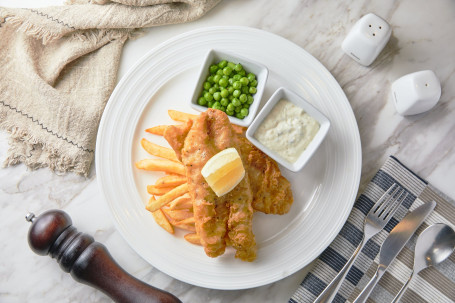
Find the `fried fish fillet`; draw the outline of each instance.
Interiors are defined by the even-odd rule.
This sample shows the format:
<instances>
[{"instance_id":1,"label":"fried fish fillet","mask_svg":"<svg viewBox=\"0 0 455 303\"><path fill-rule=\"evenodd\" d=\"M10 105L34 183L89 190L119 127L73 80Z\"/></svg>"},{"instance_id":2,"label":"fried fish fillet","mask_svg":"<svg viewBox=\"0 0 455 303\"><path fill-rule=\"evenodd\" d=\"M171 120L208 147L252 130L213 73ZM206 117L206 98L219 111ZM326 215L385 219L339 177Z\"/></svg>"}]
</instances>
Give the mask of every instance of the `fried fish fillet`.
<instances>
[{"instance_id":1,"label":"fried fish fillet","mask_svg":"<svg viewBox=\"0 0 455 303\"><path fill-rule=\"evenodd\" d=\"M167 128L164 135L186 168L189 190L193 200L193 206L195 219L196 231L200 238L206 254L211 257L215 257L224 253L226 245L226 237L236 250L236 257L248 261L256 259L256 245L252 228L253 209L252 204L253 197L247 175L230 193L218 198L210 188L201 174L202 168L209 159L219 152L230 147L240 148L241 143L233 130L228 118L222 111L209 110L192 121L182 126L172 126Z\"/></svg>"},{"instance_id":2,"label":"fried fish fillet","mask_svg":"<svg viewBox=\"0 0 455 303\"><path fill-rule=\"evenodd\" d=\"M253 208L257 211L263 212L267 214L284 214L288 212L293 202L293 197L290 182L282 176L278 164L273 160L253 145L245 136L246 128L234 125L234 129L238 135L238 139L242 141L241 147L242 154L248 155L245 167L248 175L253 193Z\"/></svg>"},{"instance_id":3,"label":"fried fish fillet","mask_svg":"<svg viewBox=\"0 0 455 303\"><path fill-rule=\"evenodd\" d=\"M293 200L290 183L281 175L278 164L259 150L246 139L243 128L231 124L226 114L218 110L209 109L196 118L181 125L167 127L164 136L185 166L189 189L193 202L196 230L207 255L213 258L224 253L227 242L236 249L236 257L248 261L253 261L256 257L256 245L252 227L253 210L274 214L283 214L288 212L292 204ZM244 164L246 172L244 179L229 193L221 197L217 197L201 175L202 168L209 159L220 151L230 147L235 147L238 151Z\"/></svg>"}]
</instances>

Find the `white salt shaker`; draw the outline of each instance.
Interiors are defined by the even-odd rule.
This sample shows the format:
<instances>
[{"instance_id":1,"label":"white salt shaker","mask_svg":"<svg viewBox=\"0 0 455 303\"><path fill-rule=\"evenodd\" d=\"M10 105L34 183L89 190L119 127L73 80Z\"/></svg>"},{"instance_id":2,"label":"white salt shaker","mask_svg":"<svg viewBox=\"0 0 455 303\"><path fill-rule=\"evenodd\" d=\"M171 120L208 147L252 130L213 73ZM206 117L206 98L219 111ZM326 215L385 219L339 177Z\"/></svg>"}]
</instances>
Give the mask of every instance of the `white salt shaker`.
<instances>
[{"instance_id":1,"label":"white salt shaker","mask_svg":"<svg viewBox=\"0 0 455 303\"><path fill-rule=\"evenodd\" d=\"M391 87L392 95L397 112L402 115L413 115L425 112L429 110L435 106L439 100L441 95L441 86L439 80L433 71L429 70L420 71L408 74L394 81Z\"/></svg>"},{"instance_id":2,"label":"white salt shaker","mask_svg":"<svg viewBox=\"0 0 455 303\"><path fill-rule=\"evenodd\" d=\"M392 32L390 25L383 19L373 13L369 13L357 21L344 40L342 44L342 48L345 53L362 65L369 66L383 49L389 40Z\"/></svg>"}]
</instances>

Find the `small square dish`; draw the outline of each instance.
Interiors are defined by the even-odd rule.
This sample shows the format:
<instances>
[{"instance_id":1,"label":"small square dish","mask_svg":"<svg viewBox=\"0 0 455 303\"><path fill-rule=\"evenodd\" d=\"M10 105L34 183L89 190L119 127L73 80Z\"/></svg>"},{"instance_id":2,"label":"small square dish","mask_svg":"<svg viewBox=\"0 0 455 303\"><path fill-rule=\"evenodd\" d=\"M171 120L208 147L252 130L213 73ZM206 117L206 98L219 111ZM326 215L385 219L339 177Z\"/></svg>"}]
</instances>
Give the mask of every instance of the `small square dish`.
<instances>
[{"instance_id":1,"label":"small square dish","mask_svg":"<svg viewBox=\"0 0 455 303\"><path fill-rule=\"evenodd\" d=\"M268 70L265 66L261 64L234 54L218 50L211 49L207 54L200 70L198 78L191 100L191 107L196 110L203 112L208 109L208 104L201 106L198 102L202 92L207 89L203 86L208 82L212 86L207 88L211 89L216 82L211 82L207 81L210 73L210 69L212 65L216 65L223 60L241 65L246 73L242 78L252 73L256 76L255 80L256 82L254 88L249 81L245 80L246 83L238 81L242 86L238 90L240 94L244 94L243 87L252 88L255 92L246 100L248 93L243 96L236 96L235 102L233 102L234 95L234 91L229 92L229 96L223 99L233 98L228 101L232 109L234 103L241 104L234 108L240 111L240 108L250 107L245 111L247 115L242 119L235 117L236 112L232 115L228 115L231 123L246 127L251 124L257 112L264 90L268 75ZM226 88L234 86L233 83L225 82ZM214 91L212 97L217 90L220 95L220 84ZM237 73L233 69L232 74ZM229 78L230 76L225 75Z\"/></svg>"},{"instance_id":2,"label":"small square dish","mask_svg":"<svg viewBox=\"0 0 455 303\"><path fill-rule=\"evenodd\" d=\"M276 161L286 168L294 172L301 170L316 151L326 136L330 127L330 121L318 110L305 100L295 93L285 88L281 87L273 94L247 130L246 137L257 147Z\"/></svg>"}]
</instances>

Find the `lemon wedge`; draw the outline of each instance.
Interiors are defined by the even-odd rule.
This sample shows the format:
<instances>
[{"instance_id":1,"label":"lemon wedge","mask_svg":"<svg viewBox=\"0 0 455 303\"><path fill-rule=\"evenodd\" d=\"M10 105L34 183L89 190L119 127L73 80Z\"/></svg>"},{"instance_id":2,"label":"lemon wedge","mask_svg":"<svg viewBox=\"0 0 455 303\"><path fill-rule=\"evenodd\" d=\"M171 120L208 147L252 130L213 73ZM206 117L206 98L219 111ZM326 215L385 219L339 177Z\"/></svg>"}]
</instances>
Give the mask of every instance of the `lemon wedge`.
<instances>
[{"instance_id":1,"label":"lemon wedge","mask_svg":"<svg viewBox=\"0 0 455 303\"><path fill-rule=\"evenodd\" d=\"M201 174L218 197L222 196L229 192L239 184L245 175L245 170L239 154L235 148L228 148L218 153L209 159L201 170Z\"/></svg>"}]
</instances>

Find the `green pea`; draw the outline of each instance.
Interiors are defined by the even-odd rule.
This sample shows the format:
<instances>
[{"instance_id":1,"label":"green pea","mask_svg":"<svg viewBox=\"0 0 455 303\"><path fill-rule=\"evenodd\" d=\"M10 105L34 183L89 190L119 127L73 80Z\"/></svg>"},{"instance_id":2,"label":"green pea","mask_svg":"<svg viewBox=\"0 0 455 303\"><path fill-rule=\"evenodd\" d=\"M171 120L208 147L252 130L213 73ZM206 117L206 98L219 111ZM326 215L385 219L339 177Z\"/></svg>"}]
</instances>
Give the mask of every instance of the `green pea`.
<instances>
[{"instance_id":1,"label":"green pea","mask_svg":"<svg viewBox=\"0 0 455 303\"><path fill-rule=\"evenodd\" d=\"M204 97L200 97L198 100L198 104L202 106L205 106L207 103L207 101Z\"/></svg>"},{"instance_id":2,"label":"green pea","mask_svg":"<svg viewBox=\"0 0 455 303\"><path fill-rule=\"evenodd\" d=\"M228 76L232 73L233 69L230 67L228 66L223 69L223 74Z\"/></svg>"},{"instance_id":3,"label":"green pea","mask_svg":"<svg viewBox=\"0 0 455 303\"><path fill-rule=\"evenodd\" d=\"M241 109L240 105L239 107L235 107L234 112L236 113L240 113Z\"/></svg>"},{"instance_id":4,"label":"green pea","mask_svg":"<svg viewBox=\"0 0 455 303\"><path fill-rule=\"evenodd\" d=\"M243 94L249 94L249 87L247 86L242 86L241 91Z\"/></svg>"},{"instance_id":5,"label":"green pea","mask_svg":"<svg viewBox=\"0 0 455 303\"><path fill-rule=\"evenodd\" d=\"M218 83L220 81L221 77L221 76L217 74L217 76L216 74L213 78L214 83Z\"/></svg>"},{"instance_id":6,"label":"green pea","mask_svg":"<svg viewBox=\"0 0 455 303\"><path fill-rule=\"evenodd\" d=\"M226 111L230 111L233 112L235 108L235 107L232 103L229 103L226 108L228 110Z\"/></svg>"},{"instance_id":7,"label":"green pea","mask_svg":"<svg viewBox=\"0 0 455 303\"><path fill-rule=\"evenodd\" d=\"M230 116L233 116L235 114L233 113L235 112L226 110L226 114Z\"/></svg>"},{"instance_id":8,"label":"green pea","mask_svg":"<svg viewBox=\"0 0 455 303\"><path fill-rule=\"evenodd\" d=\"M215 102L209 101L207 104L209 108L213 108L213 103Z\"/></svg>"},{"instance_id":9,"label":"green pea","mask_svg":"<svg viewBox=\"0 0 455 303\"><path fill-rule=\"evenodd\" d=\"M232 62L228 62L227 65L228 66L232 68L233 70L235 68L235 64Z\"/></svg>"},{"instance_id":10,"label":"green pea","mask_svg":"<svg viewBox=\"0 0 455 303\"><path fill-rule=\"evenodd\" d=\"M214 79L213 81L214 76L210 76L207 78L207 82L212 83L214 83Z\"/></svg>"},{"instance_id":11,"label":"green pea","mask_svg":"<svg viewBox=\"0 0 455 303\"><path fill-rule=\"evenodd\" d=\"M207 89L211 88L212 85L208 82L204 82L204 86L203 84L204 89L209 90Z\"/></svg>"},{"instance_id":12,"label":"green pea","mask_svg":"<svg viewBox=\"0 0 455 303\"><path fill-rule=\"evenodd\" d=\"M239 81L241 79L241 75L236 74L236 75L233 76L233 78L235 81Z\"/></svg>"},{"instance_id":13,"label":"green pea","mask_svg":"<svg viewBox=\"0 0 455 303\"><path fill-rule=\"evenodd\" d=\"M228 97L229 93L230 92L226 89L222 89L220 93L221 93L221 97L225 98Z\"/></svg>"},{"instance_id":14,"label":"green pea","mask_svg":"<svg viewBox=\"0 0 455 303\"><path fill-rule=\"evenodd\" d=\"M247 102L248 99L246 94L241 94L239 97L240 102L243 103Z\"/></svg>"},{"instance_id":15,"label":"green pea","mask_svg":"<svg viewBox=\"0 0 455 303\"><path fill-rule=\"evenodd\" d=\"M213 98L217 101L221 99L221 95L220 92L216 92L213 94Z\"/></svg>"},{"instance_id":16,"label":"green pea","mask_svg":"<svg viewBox=\"0 0 455 303\"><path fill-rule=\"evenodd\" d=\"M226 111L226 107L224 106L220 106L219 110L220 110L224 112Z\"/></svg>"},{"instance_id":17,"label":"green pea","mask_svg":"<svg viewBox=\"0 0 455 303\"><path fill-rule=\"evenodd\" d=\"M249 111L247 108L242 108L240 112L240 115L241 113L244 117L248 115Z\"/></svg>"},{"instance_id":18,"label":"green pea","mask_svg":"<svg viewBox=\"0 0 455 303\"><path fill-rule=\"evenodd\" d=\"M221 79L220 79L218 83L220 85L218 86L225 87L228 85L228 79L223 78Z\"/></svg>"},{"instance_id":19,"label":"green pea","mask_svg":"<svg viewBox=\"0 0 455 303\"><path fill-rule=\"evenodd\" d=\"M219 84L215 83L215 85L214 83L212 87L216 90L218 91L220 87Z\"/></svg>"},{"instance_id":20,"label":"green pea","mask_svg":"<svg viewBox=\"0 0 455 303\"><path fill-rule=\"evenodd\" d=\"M249 81L247 77L243 77L239 80L243 86L247 86L249 83Z\"/></svg>"},{"instance_id":21,"label":"green pea","mask_svg":"<svg viewBox=\"0 0 455 303\"><path fill-rule=\"evenodd\" d=\"M241 88L242 86L241 82L237 81L236 80L233 84L234 89L238 89L237 90Z\"/></svg>"},{"instance_id":22,"label":"green pea","mask_svg":"<svg viewBox=\"0 0 455 303\"><path fill-rule=\"evenodd\" d=\"M234 90L232 94L235 98L239 97L241 94L240 90Z\"/></svg>"},{"instance_id":23,"label":"green pea","mask_svg":"<svg viewBox=\"0 0 455 303\"><path fill-rule=\"evenodd\" d=\"M227 89L230 95L231 94L235 91L233 90L235 90L233 86L229 86Z\"/></svg>"},{"instance_id":24,"label":"green pea","mask_svg":"<svg viewBox=\"0 0 455 303\"><path fill-rule=\"evenodd\" d=\"M213 100L213 95L208 92L209 93L205 93L204 96L204 98L209 102Z\"/></svg>"},{"instance_id":25,"label":"green pea","mask_svg":"<svg viewBox=\"0 0 455 303\"><path fill-rule=\"evenodd\" d=\"M253 87L257 87L258 82L256 81L258 80L254 80L250 82L250 86Z\"/></svg>"},{"instance_id":26,"label":"green pea","mask_svg":"<svg viewBox=\"0 0 455 303\"><path fill-rule=\"evenodd\" d=\"M249 93L254 94L258 91L257 90L256 87L250 87L249 89Z\"/></svg>"},{"instance_id":27,"label":"green pea","mask_svg":"<svg viewBox=\"0 0 455 303\"><path fill-rule=\"evenodd\" d=\"M239 71L243 70L243 66L239 63L237 64L236 64L234 68L236 70L234 71L241 72Z\"/></svg>"},{"instance_id":28,"label":"green pea","mask_svg":"<svg viewBox=\"0 0 455 303\"><path fill-rule=\"evenodd\" d=\"M238 119L242 119L246 116L242 115L240 112L236 114L236 116Z\"/></svg>"},{"instance_id":29,"label":"green pea","mask_svg":"<svg viewBox=\"0 0 455 303\"><path fill-rule=\"evenodd\" d=\"M247 77L250 82L254 81L256 78L256 76L252 73L248 73Z\"/></svg>"},{"instance_id":30,"label":"green pea","mask_svg":"<svg viewBox=\"0 0 455 303\"><path fill-rule=\"evenodd\" d=\"M231 101L234 106L237 107L241 106L241 103L239 99L235 98L233 98L232 101Z\"/></svg>"},{"instance_id":31,"label":"green pea","mask_svg":"<svg viewBox=\"0 0 455 303\"><path fill-rule=\"evenodd\" d=\"M221 106L220 102L216 102L213 104L213 108L218 109L222 108L221 107Z\"/></svg>"},{"instance_id":32,"label":"green pea","mask_svg":"<svg viewBox=\"0 0 455 303\"><path fill-rule=\"evenodd\" d=\"M231 101L235 98L234 97L231 93L228 97L228 100Z\"/></svg>"},{"instance_id":33,"label":"green pea","mask_svg":"<svg viewBox=\"0 0 455 303\"><path fill-rule=\"evenodd\" d=\"M242 70L238 72L239 75L243 76L247 75L246 74L245 70Z\"/></svg>"},{"instance_id":34,"label":"green pea","mask_svg":"<svg viewBox=\"0 0 455 303\"><path fill-rule=\"evenodd\" d=\"M218 66L216 65L211 65L209 69L209 70L211 74L215 74L218 69Z\"/></svg>"},{"instance_id":35,"label":"green pea","mask_svg":"<svg viewBox=\"0 0 455 303\"><path fill-rule=\"evenodd\" d=\"M211 87L208 92L212 95L217 91L216 88L212 87Z\"/></svg>"},{"instance_id":36,"label":"green pea","mask_svg":"<svg viewBox=\"0 0 455 303\"><path fill-rule=\"evenodd\" d=\"M252 104L254 100L254 98L250 95L248 95L247 98L247 104Z\"/></svg>"},{"instance_id":37,"label":"green pea","mask_svg":"<svg viewBox=\"0 0 455 303\"><path fill-rule=\"evenodd\" d=\"M223 68L227 66L227 61L225 60L223 60L218 63L218 67L222 69Z\"/></svg>"},{"instance_id":38,"label":"green pea","mask_svg":"<svg viewBox=\"0 0 455 303\"><path fill-rule=\"evenodd\" d=\"M234 85L232 84L236 81L232 78L230 78L228 79L229 85Z\"/></svg>"},{"instance_id":39,"label":"green pea","mask_svg":"<svg viewBox=\"0 0 455 303\"><path fill-rule=\"evenodd\" d=\"M226 98L221 98L220 103L222 106L228 106L226 105L230 104L228 99Z\"/></svg>"}]
</instances>

